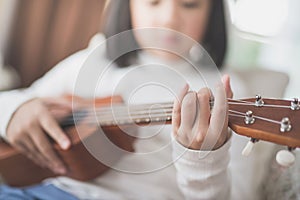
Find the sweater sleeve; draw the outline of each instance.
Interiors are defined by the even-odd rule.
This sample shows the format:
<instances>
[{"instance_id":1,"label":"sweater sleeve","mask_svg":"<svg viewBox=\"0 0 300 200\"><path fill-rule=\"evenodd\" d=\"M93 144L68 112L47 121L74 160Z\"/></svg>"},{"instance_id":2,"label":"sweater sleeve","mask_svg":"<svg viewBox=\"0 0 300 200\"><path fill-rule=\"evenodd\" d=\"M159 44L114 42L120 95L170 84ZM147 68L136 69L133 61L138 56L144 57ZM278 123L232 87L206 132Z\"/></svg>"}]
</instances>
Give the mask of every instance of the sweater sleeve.
<instances>
[{"instance_id":1,"label":"sweater sleeve","mask_svg":"<svg viewBox=\"0 0 300 200\"><path fill-rule=\"evenodd\" d=\"M212 151L200 151L188 149L183 146L174 139L173 146L173 158L175 166L177 170L177 179L178 185L181 191L186 199L230 199L230 194L231 184L228 168L229 161L230 157L229 150L231 142L231 138L220 148L216 150Z\"/></svg>"},{"instance_id":2,"label":"sweater sleeve","mask_svg":"<svg viewBox=\"0 0 300 200\"><path fill-rule=\"evenodd\" d=\"M51 96L53 97L72 92L72 89L78 72L80 68L82 63L88 52L87 49L74 54L61 62L57 65L51 70L42 77L36 81L28 88L9 91L3 92L0 93L0 109L1 113L0 120L0 136L6 140L6 130L12 116L19 107L26 102L34 98L38 97L42 97Z\"/></svg>"}]
</instances>

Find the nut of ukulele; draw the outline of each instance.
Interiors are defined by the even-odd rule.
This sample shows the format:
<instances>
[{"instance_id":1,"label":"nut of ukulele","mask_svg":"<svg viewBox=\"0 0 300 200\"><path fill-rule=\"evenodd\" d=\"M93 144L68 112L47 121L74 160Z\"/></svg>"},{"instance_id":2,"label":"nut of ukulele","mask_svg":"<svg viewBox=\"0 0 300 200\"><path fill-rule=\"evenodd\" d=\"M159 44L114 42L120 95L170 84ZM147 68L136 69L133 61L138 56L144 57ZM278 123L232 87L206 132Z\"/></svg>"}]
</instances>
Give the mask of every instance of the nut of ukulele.
<instances>
[{"instance_id":1,"label":"nut of ukulele","mask_svg":"<svg viewBox=\"0 0 300 200\"><path fill-rule=\"evenodd\" d=\"M281 150L277 153L276 158L276 160L278 164L284 167L288 167L294 164L295 160L295 155L289 150Z\"/></svg>"}]
</instances>

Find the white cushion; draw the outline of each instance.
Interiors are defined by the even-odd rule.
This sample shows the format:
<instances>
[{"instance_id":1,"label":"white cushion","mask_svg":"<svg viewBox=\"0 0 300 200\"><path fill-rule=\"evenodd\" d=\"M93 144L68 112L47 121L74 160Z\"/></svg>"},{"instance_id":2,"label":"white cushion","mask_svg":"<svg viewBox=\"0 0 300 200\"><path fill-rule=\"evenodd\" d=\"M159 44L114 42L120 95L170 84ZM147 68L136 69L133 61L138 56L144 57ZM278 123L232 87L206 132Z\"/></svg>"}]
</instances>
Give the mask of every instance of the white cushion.
<instances>
[{"instance_id":1,"label":"white cushion","mask_svg":"<svg viewBox=\"0 0 300 200\"><path fill-rule=\"evenodd\" d=\"M279 72L265 69L256 68L254 69L236 70L232 71L238 78L239 76L240 81L244 82L244 83L247 88L249 97L253 97L257 94L263 95L261 96L263 97L267 97L280 98L284 97L285 92L288 84L289 82L289 76L283 72Z\"/></svg>"}]
</instances>

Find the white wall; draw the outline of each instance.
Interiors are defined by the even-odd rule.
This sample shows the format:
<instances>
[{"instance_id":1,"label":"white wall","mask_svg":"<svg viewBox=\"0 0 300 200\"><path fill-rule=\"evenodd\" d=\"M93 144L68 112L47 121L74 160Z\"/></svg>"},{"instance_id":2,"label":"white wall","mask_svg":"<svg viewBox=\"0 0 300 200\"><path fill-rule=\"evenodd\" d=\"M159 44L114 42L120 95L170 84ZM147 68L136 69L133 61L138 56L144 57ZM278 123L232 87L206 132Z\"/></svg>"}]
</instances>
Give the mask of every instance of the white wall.
<instances>
[{"instance_id":1,"label":"white wall","mask_svg":"<svg viewBox=\"0 0 300 200\"><path fill-rule=\"evenodd\" d=\"M262 37L251 34L244 34L236 29L232 26L227 26L230 28L229 41L229 52L227 58L227 64L231 67L240 69L241 68L265 68L277 71L281 71L287 73L290 77L290 82L285 97L289 98L294 97L300 97L300 77L299 79L300 71L300 11L300 0L281 0L287 3L287 7L282 8L282 12L276 12L284 16L279 31L272 37ZM276 25L280 22L271 19L270 24L266 23L266 26ZM231 2L232 4L238 1L232 0L225 0L225 2ZM261 8L261 3L257 1L257 9ZM263 1L269 3L272 7L272 1L268 0ZM252 14L250 14L249 19L254 19ZM267 9L264 12L268 15L270 14ZM246 0L249 2L252 0Z\"/></svg>"},{"instance_id":2,"label":"white wall","mask_svg":"<svg viewBox=\"0 0 300 200\"><path fill-rule=\"evenodd\" d=\"M259 61L263 66L288 73L290 77L290 83L286 95L287 98L296 97L300 97L300 60L300 11L300 0L288 0L290 4L289 9L287 21L284 26L279 36L273 39L270 44L264 45L262 49Z\"/></svg>"}]
</instances>

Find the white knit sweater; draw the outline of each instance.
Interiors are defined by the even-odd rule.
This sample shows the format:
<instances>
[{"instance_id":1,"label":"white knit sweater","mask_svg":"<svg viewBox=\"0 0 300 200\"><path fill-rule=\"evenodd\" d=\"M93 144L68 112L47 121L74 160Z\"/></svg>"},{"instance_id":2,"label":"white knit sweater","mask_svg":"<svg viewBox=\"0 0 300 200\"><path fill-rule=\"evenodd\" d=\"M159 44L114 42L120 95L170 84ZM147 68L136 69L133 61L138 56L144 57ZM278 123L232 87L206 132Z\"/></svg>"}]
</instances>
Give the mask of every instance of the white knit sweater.
<instances>
[{"instance_id":1,"label":"white knit sweater","mask_svg":"<svg viewBox=\"0 0 300 200\"><path fill-rule=\"evenodd\" d=\"M248 139L233 134L232 138L219 149L211 152L204 158L200 159L199 154L204 152L191 150L185 148L171 138L171 126L165 126L149 139L139 139L135 144L136 152L147 153L147 156L129 155L122 159L115 168L124 169L132 172L128 173L113 169L94 180L89 182L82 182L63 177L45 180L53 183L60 188L82 199L217 199L261 199L261 187L266 171L272 146L257 147L249 158L242 158L240 154ZM98 50L99 57L90 60L84 65L92 65L86 77L78 77L83 63L94 47L90 47L71 56L60 63L44 76L27 89L0 93L0 134L5 138L7 125L12 115L21 104L34 97L57 96L71 92L83 97L93 97L90 91L98 97L110 96L114 94L120 94L127 101L134 103L162 102L173 100L172 92L167 92L156 84L146 84L139 89L135 88L143 83L159 81L171 88L171 91L176 92L183 86L186 77L192 89L198 90L206 85L187 67L182 63L175 63L169 68L162 67L145 55L139 55L140 64L147 64L151 63L154 67L146 68L137 68L133 66L122 69L113 66L109 68L109 75L98 80L101 66L106 66L108 62L104 57L104 50ZM232 79L234 92L236 97L247 95L246 87L244 87L233 74ZM140 136L146 136L157 131L157 127L145 127L139 132ZM180 76L172 76L170 71L180 70ZM103 36L99 34L94 38L94 42L103 40ZM183 155L179 157L181 151L186 151ZM78 85L79 78L83 81ZM95 88L95 83L101 84Z\"/></svg>"}]
</instances>

